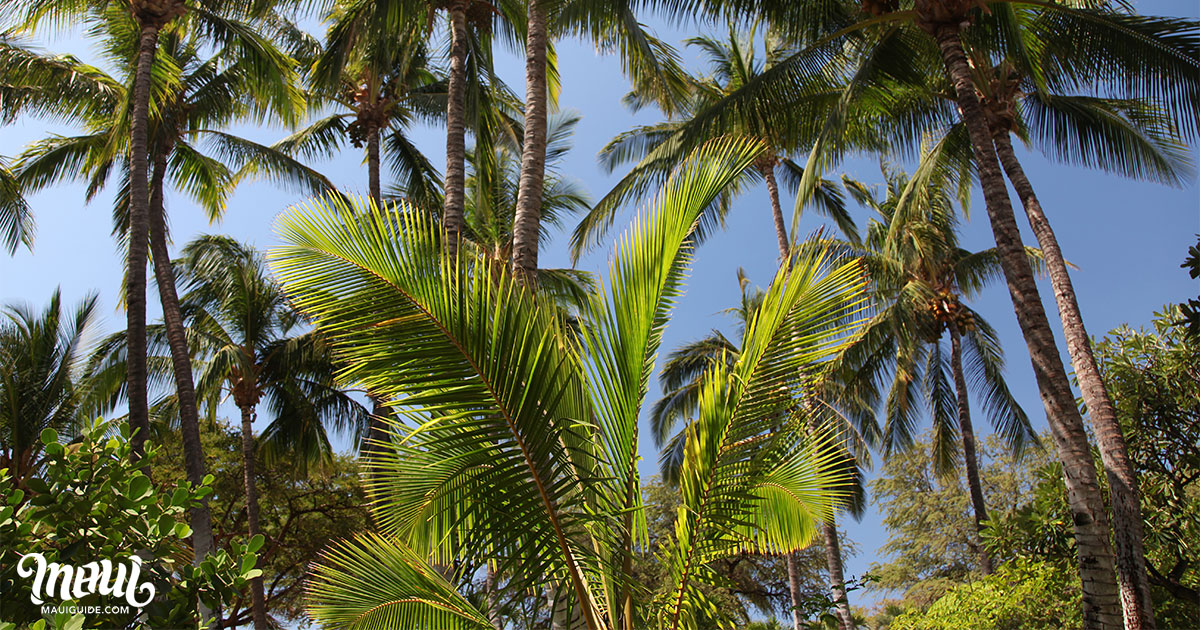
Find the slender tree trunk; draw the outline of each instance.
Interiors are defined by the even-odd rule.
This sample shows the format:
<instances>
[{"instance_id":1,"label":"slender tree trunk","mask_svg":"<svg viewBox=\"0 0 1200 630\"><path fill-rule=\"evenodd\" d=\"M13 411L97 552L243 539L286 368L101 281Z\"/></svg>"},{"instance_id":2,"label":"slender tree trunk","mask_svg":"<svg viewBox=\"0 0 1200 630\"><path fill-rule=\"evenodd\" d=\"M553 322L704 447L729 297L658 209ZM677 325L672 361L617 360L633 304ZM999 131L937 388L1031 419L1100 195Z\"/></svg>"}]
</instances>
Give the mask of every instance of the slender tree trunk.
<instances>
[{"instance_id":1,"label":"slender tree trunk","mask_svg":"<svg viewBox=\"0 0 1200 630\"><path fill-rule=\"evenodd\" d=\"M1154 628L1155 623L1144 554L1142 517L1140 507L1140 488L1114 407L1098 368L1071 281L1067 265L1053 231L1030 182L1016 156L1007 131L995 134L996 149L1001 163L1023 204L1028 219L1042 251L1055 295L1066 342L1087 411L1090 417L1109 482L1112 503L1116 561L1126 630Z\"/></svg>"},{"instance_id":2,"label":"slender tree trunk","mask_svg":"<svg viewBox=\"0 0 1200 630\"><path fill-rule=\"evenodd\" d=\"M622 564L622 573L626 576L632 575L633 555L633 513L636 497L635 470L630 470L624 506L627 511L623 519L624 529L622 533L622 545L620 550L623 555ZM620 611L621 615L619 629L624 630L634 630L634 615L633 586L628 584L622 584L619 588ZM633 443L637 441L637 433L635 428ZM630 463L636 467L636 457Z\"/></svg>"},{"instance_id":3,"label":"slender tree trunk","mask_svg":"<svg viewBox=\"0 0 1200 630\"><path fill-rule=\"evenodd\" d=\"M799 593L800 586L799 581L799 573L798 564L795 552L786 554L786 565L791 609L792 625L793 630L801 630L800 608L801 604Z\"/></svg>"},{"instance_id":4,"label":"slender tree trunk","mask_svg":"<svg viewBox=\"0 0 1200 630\"><path fill-rule=\"evenodd\" d=\"M781 263L790 265L789 252L790 248L786 225L783 220L779 193L773 165L770 161L760 160L758 167L767 185ZM795 553L789 553L786 558L786 564L792 616L793 630L800 630L801 626L800 611L801 600L800 593L799 572Z\"/></svg>"},{"instance_id":5,"label":"slender tree trunk","mask_svg":"<svg viewBox=\"0 0 1200 630\"><path fill-rule=\"evenodd\" d=\"M240 405L241 417L244 483L246 496L248 531L250 539L259 534L259 501L255 475L256 446L252 426L255 416L254 404ZM264 590L262 577L260 576L251 580L252 616L255 630L268 630L269 626L267 621ZM261 569L261 558L256 566Z\"/></svg>"},{"instance_id":6,"label":"slender tree trunk","mask_svg":"<svg viewBox=\"0 0 1200 630\"><path fill-rule=\"evenodd\" d=\"M763 176L767 186L772 210L772 215L781 259L788 259L790 249L786 223L784 219L781 205L778 185L775 173L773 161L769 163L759 163L759 171Z\"/></svg>"},{"instance_id":7,"label":"slender tree trunk","mask_svg":"<svg viewBox=\"0 0 1200 630\"><path fill-rule=\"evenodd\" d=\"M1089 629L1106 630L1121 627L1120 603L1109 542L1109 527L1087 437L1024 250L987 123L973 85L970 69L959 36L959 19L925 24L935 38L956 91L957 101L970 134L986 205L1007 283L1019 324L1028 347L1046 414L1062 462L1069 503L1073 517L1082 590L1084 627ZM924 0L923 4L937 4L932 0Z\"/></svg>"},{"instance_id":8,"label":"slender tree trunk","mask_svg":"<svg viewBox=\"0 0 1200 630\"><path fill-rule=\"evenodd\" d=\"M835 613L841 630L852 630L853 622L845 588L844 567L835 519L822 525L828 575L835 604ZM759 165L767 185L772 208L772 215L781 259L790 266L790 241L783 215L773 163ZM800 623L798 607L800 603L800 590L795 555L791 553L788 557L789 588L793 607L793 623L795 628L799 629Z\"/></svg>"},{"instance_id":9,"label":"slender tree trunk","mask_svg":"<svg viewBox=\"0 0 1200 630\"><path fill-rule=\"evenodd\" d=\"M982 544L980 533L988 516L979 475L976 442L970 415L967 385L962 366L962 350L960 330L955 322L951 321L949 327L951 342L951 367L956 390L956 398L965 469L973 508L976 530L974 543L979 557L980 570L985 575L989 575L994 571L991 558Z\"/></svg>"},{"instance_id":10,"label":"slender tree trunk","mask_svg":"<svg viewBox=\"0 0 1200 630\"><path fill-rule=\"evenodd\" d=\"M380 170L380 130L376 127L372 126L367 134L368 167L369 189L369 195L372 203L378 210L383 208L381 193Z\"/></svg>"},{"instance_id":11,"label":"slender tree trunk","mask_svg":"<svg viewBox=\"0 0 1200 630\"><path fill-rule=\"evenodd\" d=\"M443 224L446 236L446 248L452 260L457 256L460 235L464 225L465 187L465 111L467 36L465 12L466 0L454 0L449 9L451 29L450 68L448 81L446 171Z\"/></svg>"},{"instance_id":12,"label":"slender tree trunk","mask_svg":"<svg viewBox=\"0 0 1200 630\"><path fill-rule=\"evenodd\" d=\"M130 425L135 431L131 443L135 460L144 457L146 440L150 430L147 395L146 300L146 272L149 232L149 151L148 142L149 108L152 72L159 28L157 23L139 19L140 27L139 49L133 93L132 124L130 147L130 208L126 272L127 342L127 392Z\"/></svg>"},{"instance_id":13,"label":"slender tree trunk","mask_svg":"<svg viewBox=\"0 0 1200 630\"><path fill-rule=\"evenodd\" d=\"M526 91L523 147L516 212L513 232L513 272L527 286L533 286L538 265L538 243L545 168L548 106L548 92L546 76L548 29L544 0L531 0L528 4L528 29L526 45Z\"/></svg>"},{"instance_id":14,"label":"slender tree trunk","mask_svg":"<svg viewBox=\"0 0 1200 630\"><path fill-rule=\"evenodd\" d=\"M492 627L498 629L502 627L500 616L499 603L496 584L498 577L494 566L489 562L486 568L486 575L484 584L484 588L487 605L487 618Z\"/></svg>"},{"instance_id":15,"label":"slender tree trunk","mask_svg":"<svg viewBox=\"0 0 1200 630\"><path fill-rule=\"evenodd\" d=\"M379 442L385 439L386 423L382 418L388 414L388 409L381 398L368 394L369 398L372 402L372 414L369 420L367 435L360 449L360 456L366 463L368 486L372 486L380 481L380 471L372 469L372 461L380 450ZM380 130L372 127L367 136L369 192L372 204L378 209L382 210L380 163ZM367 487L369 494L374 488Z\"/></svg>"},{"instance_id":16,"label":"slender tree trunk","mask_svg":"<svg viewBox=\"0 0 1200 630\"><path fill-rule=\"evenodd\" d=\"M830 578L832 594L835 601L835 613L838 619L841 630L853 630L854 624L845 587L845 581L843 567L843 560L840 548L839 537L835 520L831 520L822 524L822 528L828 573Z\"/></svg>"},{"instance_id":17,"label":"slender tree trunk","mask_svg":"<svg viewBox=\"0 0 1200 630\"><path fill-rule=\"evenodd\" d=\"M163 184L170 147L163 147L156 156L151 186L150 217L150 246L156 281L162 307L178 400L185 468L188 481L193 484L200 485L206 475L206 467L199 429L198 407L195 393L191 361L177 291L174 272L171 266L166 236L166 221ZM199 566L203 559L214 550L208 497L190 511L194 565ZM202 602L198 602L201 627L207 627L213 620L213 612Z\"/></svg>"},{"instance_id":18,"label":"slender tree trunk","mask_svg":"<svg viewBox=\"0 0 1200 630\"><path fill-rule=\"evenodd\" d=\"M363 463L363 473L367 479L366 488L369 501L374 501L384 479L382 470L376 468L376 459L383 450L382 443L387 440L387 425L384 419L390 411L383 398L374 395L367 394L372 403L372 411L369 421L367 433L360 447L360 459Z\"/></svg>"}]
</instances>

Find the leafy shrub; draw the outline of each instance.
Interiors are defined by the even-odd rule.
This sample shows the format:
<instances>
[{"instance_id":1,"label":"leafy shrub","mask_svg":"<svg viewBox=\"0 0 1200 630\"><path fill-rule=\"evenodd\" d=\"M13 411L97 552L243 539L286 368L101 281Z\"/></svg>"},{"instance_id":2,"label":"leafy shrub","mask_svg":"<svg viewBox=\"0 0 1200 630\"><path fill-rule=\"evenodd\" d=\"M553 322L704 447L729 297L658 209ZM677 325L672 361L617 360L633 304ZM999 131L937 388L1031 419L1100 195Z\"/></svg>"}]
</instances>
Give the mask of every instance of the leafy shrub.
<instances>
[{"instance_id":1,"label":"leafy shrub","mask_svg":"<svg viewBox=\"0 0 1200 630\"><path fill-rule=\"evenodd\" d=\"M973 582L956 586L923 611L911 610L894 619L888 630L941 630L963 628L982 630L1060 630L1081 627L1081 601L1078 578L1071 571L1050 563L1015 560L1003 565L993 574Z\"/></svg>"},{"instance_id":2,"label":"leafy shrub","mask_svg":"<svg viewBox=\"0 0 1200 630\"><path fill-rule=\"evenodd\" d=\"M75 441L65 442L51 428L42 431L45 459L39 466L40 474L16 484L5 469L0 469L0 601L4 616L0 630L17 626L68 628L194 627L199 600L212 609L230 605L258 572L255 566L256 551L263 545L262 537L208 555L199 567L192 564L188 511L210 492L211 475L198 488L186 483L155 485L145 473L159 450L147 442L145 457L137 464L131 463L128 426L97 419ZM46 600L44 605L65 605L100 610L86 614L46 615L30 599L32 580L18 576L17 566L21 556L40 552L47 562L79 566L106 559L121 565L134 553L145 560L139 582L153 584L157 595L143 609L109 610L124 601L94 593L73 601Z\"/></svg>"}]
</instances>

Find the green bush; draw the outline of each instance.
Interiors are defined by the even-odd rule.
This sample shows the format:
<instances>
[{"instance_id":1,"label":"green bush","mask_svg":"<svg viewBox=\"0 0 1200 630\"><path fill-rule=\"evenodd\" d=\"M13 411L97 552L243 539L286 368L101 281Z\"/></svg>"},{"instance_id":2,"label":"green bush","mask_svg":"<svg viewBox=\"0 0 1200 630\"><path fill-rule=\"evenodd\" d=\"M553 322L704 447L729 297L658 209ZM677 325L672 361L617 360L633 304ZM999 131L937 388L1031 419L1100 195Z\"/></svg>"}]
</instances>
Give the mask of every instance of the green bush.
<instances>
[{"instance_id":1,"label":"green bush","mask_svg":"<svg viewBox=\"0 0 1200 630\"><path fill-rule=\"evenodd\" d=\"M956 586L923 611L911 610L895 618L888 630L944 630L968 628L979 630L1060 630L1082 626L1079 582L1074 573L1055 564L1015 560L1001 566L997 572L974 582Z\"/></svg>"},{"instance_id":2,"label":"green bush","mask_svg":"<svg viewBox=\"0 0 1200 630\"><path fill-rule=\"evenodd\" d=\"M255 567L256 553L263 543L262 536L212 553L198 566L193 566L187 511L211 492L211 477L198 487L185 483L154 483L145 473L158 455L158 447L147 442L145 456L139 464L132 464L128 425L99 420L86 427L75 441L65 441L51 429L42 431L45 459L38 466L38 474L16 484L6 469L0 469L0 611L0 630L19 628L168 628L195 627L198 603L202 601L211 609L228 606L246 590L248 580L260 573ZM135 554L145 559L140 582L154 585L155 597L141 608L120 609L121 599L91 590L78 600L47 599L45 605L90 609L86 614L44 614L31 598L31 578L19 576L18 563L25 554L41 554L46 562L78 566L107 559L118 566Z\"/></svg>"}]
</instances>

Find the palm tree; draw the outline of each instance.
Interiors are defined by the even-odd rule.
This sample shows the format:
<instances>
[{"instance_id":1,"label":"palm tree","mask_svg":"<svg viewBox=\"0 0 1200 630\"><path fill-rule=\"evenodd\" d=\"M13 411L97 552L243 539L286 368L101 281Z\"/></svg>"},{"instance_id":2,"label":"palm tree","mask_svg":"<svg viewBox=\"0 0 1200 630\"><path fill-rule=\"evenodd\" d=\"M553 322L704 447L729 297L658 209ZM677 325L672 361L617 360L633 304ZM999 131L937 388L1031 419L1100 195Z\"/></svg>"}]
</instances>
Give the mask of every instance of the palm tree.
<instances>
[{"instance_id":1,"label":"palm tree","mask_svg":"<svg viewBox=\"0 0 1200 630\"><path fill-rule=\"evenodd\" d=\"M1042 62L1033 52L1053 47L1028 45L1003 47L1001 61L991 68L988 49L975 40L972 55L973 78L992 131L1000 163L1022 201L1028 219L1043 250L1068 348L1112 489L1114 538L1118 569L1134 587L1121 591L1127 599L1137 590L1148 603L1147 581L1137 587L1136 581L1144 572L1143 534L1138 483L1129 462L1123 435L1112 411L1112 403L1099 376L1065 260L1031 184L1013 150L1010 134L1038 147L1052 158L1097 167L1130 177L1172 183L1182 182L1189 167L1183 141L1194 138L1194 127L1186 118L1177 125L1163 108L1147 100L1076 94L1078 87L1059 64ZM908 118L923 121L924 133L942 137L928 140L935 148L926 173L914 176L909 189L914 192L929 175L947 170L969 171L974 168L972 150L964 125L960 122L951 85L942 76L924 76L914 86L895 83L886 88L894 100L906 103ZM1177 49L1159 50L1164 64L1196 62L1196 48L1183 41L1173 42ZM1036 32L1025 35L1029 41L1040 35Z\"/></svg>"},{"instance_id":2,"label":"palm tree","mask_svg":"<svg viewBox=\"0 0 1200 630\"><path fill-rule=\"evenodd\" d=\"M886 197L881 199L864 184L847 179L846 185L854 198L880 216L870 222L862 256L874 287L876 314L866 326L862 340L848 351L846 361L861 389L892 380L884 405L882 444L885 454L909 447L918 431L919 411L923 405L933 423L935 470L942 475L951 473L962 457L978 531L982 529L988 515L979 476L974 433L969 408L970 383L983 404L990 421L1015 454L1037 439L1026 415L1013 398L1003 378L1004 362L996 332L980 315L963 302L1001 274L995 248L973 253L958 246L956 217L945 182L933 182L918 204L899 205L910 185L906 174L887 171ZM974 541L982 574L992 573L992 561L978 538ZM943 340L948 333L951 351L946 355Z\"/></svg>"},{"instance_id":3,"label":"palm tree","mask_svg":"<svg viewBox=\"0 0 1200 630\"><path fill-rule=\"evenodd\" d=\"M41 433L48 428L61 433L72 431L97 408L93 389L80 370L86 358L88 336L94 333L98 297L90 294L71 312L64 312L60 291L56 289L46 307L41 312L22 306L11 305L3 308L0 324L0 468L7 468L16 486L23 487L27 479L39 470L42 451Z\"/></svg>"},{"instance_id":4,"label":"palm tree","mask_svg":"<svg viewBox=\"0 0 1200 630\"><path fill-rule=\"evenodd\" d=\"M630 0L570 0L566 2L549 2L545 0L527 0L524 37L526 87L520 182L514 228L513 273L524 281L531 280L537 273L539 228L545 171L549 106L554 97L551 88L557 69L551 67L548 53L554 36L570 33L586 36L603 49L616 49L621 56L623 68L637 89L655 100L669 113L684 88L679 78L682 72L676 52L649 32L635 14L635 9L645 6L661 6L678 16L689 15L672 2L638 2Z\"/></svg>"},{"instance_id":5,"label":"palm tree","mask_svg":"<svg viewBox=\"0 0 1200 630\"><path fill-rule=\"evenodd\" d=\"M626 162L637 161L634 166L577 226L572 236L572 255L576 260L589 246L601 242L622 204L656 186L687 156L689 149L676 138L690 120L772 67L774 62L788 53L788 48L769 31L763 39L764 55L760 60L756 51L756 30L743 34L731 28L727 38L699 37L689 39L687 43L703 52L711 68L710 75L683 77L688 89L672 106L676 116L666 122L634 128L617 136L601 152L601 162L610 172ZM789 246L788 231L780 200L778 171L791 190L795 191L805 170L790 157L803 146L804 130L768 125L762 119L748 116L729 120L720 128L706 129L706 139L727 135L734 137L759 139L767 148L748 175L759 178L767 185L771 206L770 210L782 260L786 258ZM810 198L809 205L821 214L833 219L848 239L858 241L857 228L845 209L839 186L834 181L822 180ZM732 206L729 199L744 187L740 181L705 217L705 233L721 221ZM637 108L652 100L652 96L634 91L625 99Z\"/></svg>"},{"instance_id":6,"label":"palm tree","mask_svg":"<svg viewBox=\"0 0 1200 630\"><path fill-rule=\"evenodd\" d=\"M9 168L6 160L0 157L0 239L10 254L14 253L21 244L32 247L34 228L33 219L29 206L25 201L18 182Z\"/></svg>"},{"instance_id":7,"label":"palm tree","mask_svg":"<svg viewBox=\"0 0 1200 630\"><path fill-rule=\"evenodd\" d=\"M663 449L660 456L660 469L666 482L676 483L685 454L686 430L672 433L679 421L689 421L696 416L698 401L711 365L718 362L731 366L740 354L740 348L719 331L714 330L711 334L677 348L669 355L659 376L664 395L652 407L650 417L652 435L657 446ZM832 379L825 379L819 388L815 399L802 402L813 417L812 426L826 426L844 438L856 455L846 462L852 470L849 509L859 519L865 507L865 491L859 471L859 460L869 461L868 447L877 441L878 429L871 414L860 412ZM845 587L844 568L835 515L821 524L827 567L839 628L850 630L854 627ZM736 316L743 336L745 328L759 308L766 294L762 290L748 291L749 281L740 269L738 277L742 292L741 305L725 311ZM792 626L796 630L801 627L799 569L795 554L789 554L786 559L792 610Z\"/></svg>"},{"instance_id":8,"label":"palm tree","mask_svg":"<svg viewBox=\"0 0 1200 630\"><path fill-rule=\"evenodd\" d=\"M239 38L209 56L185 22L160 31L157 55L169 60L169 89L157 94L152 139L151 214L148 238L165 319L178 398L186 468L191 482L198 483L206 474L200 439L192 369L168 252L164 195L167 178L204 208L211 220L222 216L225 200L238 180L258 174L297 181L314 191L332 188L326 179L279 152L221 130L239 118L270 113L287 121L301 108L289 59L246 24L227 19L224 24L239 29ZM17 162L17 177L24 190L34 191L66 178L86 180L89 200L107 185L116 166L121 185L114 210L114 233L128 239L133 207L129 171L119 166L130 150L123 133L129 124L118 104L125 102L124 82L79 63L76 69L93 78L95 99L87 107L76 105L71 119L84 125L87 133L71 137L55 136L28 147ZM135 32L128 18L110 14L94 31L103 35L104 49L118 67L128 68ZM193 510L194 547L198 563L212 548L210 519L204 504ZM206 145L224 161L205 155L199 147ZM131 357L140 357L133 343L129 349Z\"/></svg>"},{"instance_id":9,"label":"palm tree","mask_svg":"<svg viewBox=\"0 0 1200 630\"><path fill-rule=\"evenodd\" d=\"M356 28L355 19L361 17L339 4L329 16L328 44L322 49L304 51L301 58L312 58L309 74L312 95L341 110L317 120L276 145L282 152L312 158L332 155L347 139L357 148L366 148L369 198L378 205L383 203L381 164L385 154L392 171L407 196L417 203L431 203L439 198L440 179L434 167L408 137L413 122L439 120L446 87L435 75L428 58L422 23L412 23L398 33L392 31L382 38L372 37Z\"/></svg>"},{"instance_id":10,"label":"palm tree","mask_svg":"<svg viewBox=\"0 0 1200 630\"><path fill-rule=\"evenodd\" d=\"M125 298L131 359L128 363L128 392L131 425L136 429L132 441L134 456L140 458L144 452L144 442L150 430L147 393L146 350L145 332L146 320L146 263L148 256L148 237L150 229L149 148L150 104L155 57L159 32L166 25L187 12L184 0L132 0L125 10L131 12L138 30L133 86L130 92L129 163L129 232L125 278ZM24 3L27 14L25 24L30 27L47 18L65 18L82 13L112 13L110 3L87 0L34 0Z\"/></svg>"},{"instance_id":11,"label":"palm tree","mask_svg":"<svg viewBox=\"0 0 1200 630\"><path fill-rule=\"evenodd\" d=\"M508 121L502 118L503 130L485 129L468 154L464 221L461 235L476 253L502 268L511 265L516 203L518 195L520 171L520 149L517 137L508 133ZM556 166L572 147L571 138L581 118L572 112L553 115L548 126L547 163L540 226L542 239L548 238L549 228L562 226L568 216L586 212L590 205L588 195L575 180L560 173ZM538 289L561 306L566 312L578 316L585 310L589 295L595 288L590 274L576 269L540 269L536 279Z\"/></svg>"},{"instance_id":12,"label":"palm tree","mask_svg":"<svg viewBox=\"0 0 1200 630\"><path fill-rule=\"evenodd\" d=\"M727 142L701 150L667 185L650 213L641 216L616 249L608 291L591 301L591 322L577 343L554 308L502 270L497 279L490 266L455 265L442 252L439 228L424 213L404 212L363 222L317 204L284 219L285 246L273 255L285 288L350 362L347 374L402 401L396 411L417 424L396 426L404 437L382 462L387 480L372 489L379 532L339 544L313 572L309 613L321 623L365 627L491 627L486 614L456 592L454 582L467 579L486 562L497 563L514 588L551 589L558 618L590 628L689 627L709 612L696 585L712 578L707 562L739 549L790 551L811 539L815 522L836 505L835 451L824 436L805 437L802 417L779 418L809 374L845 345L854 326L831 326L862 300L858 268L814 256L780 272L743 342L745 350L729 374L721 370L701 397L702 414L691 427L680 483L683 505L667 560L674 588L655 602L639 602L643 595L625 571L643 532L637 471L637 419L661 335L690 258L692 227L701 210L761 152L761 145ZM455 571L435 572L430 560Z\"/></svg>"},{"instance_id":13,"label":"palm tree","mask_svg":"<svg viewBox=\"0 0 1200 630\"><path fill-rule=\"evenodd\" d=\"M1026 216L1043 252L1054 293L1068 351L1108 477L1113 512L1114 539L1118 570L1132 578L1147 624L1152 624L1152 601L1145 567L1140 487L1111 398L1101 376L1064 256L1051 226L1013 148L1009 135L1021 135L1031 118L1052 130L1064 112L1077 118L1074 133L1065 137L1100 136L1105 142L1094 148L1095 158L1112 160L1136 177L1146 164L1146 175L1171 182L1179 177L1182 148L1171 141L1175 126L1141 101L1094 101L1090 99L1048 98L1034 84L1032 97L1020 98L1024 80L1010 62L999 65L982 98L1001 165L1022 202ZM1085 160L1091 157L1088 144L1080 142L1082 150L1074 152ZM1192 127L1194 141L1195 126L1184 120L1183 128ZM1022 116L1017 107L1029 113Z\"/></svg>"},{"instance_id":14,"label":"palm tree","mask_svg":"<svg viewBox=\"0 0 1200 630\"><path fill-rule=\"evenodd\" d=\"M440 84L446 101L443 107L447 129L445 196L442 200L443 223L450 236L446 244L452 250L457 247L457 237L462 228L466 153L465 136L471 121L471 100L478 98L479 81L486 74L492 79L488 84L499 85L491 68L491 41L493 30L498 28L514 39L520 35L512 28L524 21L524 5L516 0L390 0L383 2L372 0L338 0L330 16L328 67L334 72L342 69L355 47L376 48L385 55L396 48L394 41L396 31L407 33L406 38L418 37L432 28L429 18L437 11L445 11L449 18L449 70L446 81ZM434 205L430 197L413 201L428 207Z\"/></svg>"},{"instance_id":15,"label":"palm tree","mask_svg":"<svg viewBox=\"0 0 1200 630\"><path fill-rule=\"evenodd\" d=\"M202 236L185 246L176 267L186 292L182 302L190 336L203 359L197 385L198 397L212 410L228 395L241 412L241 424L248 534L252 538L261 533L256 474L257 446L252 426L260 403L267 404L274 418L262 433L272 452L301 455L300 462L328 457L332 452L324 427L364 432L367 412L333 384L333 366L322 338L313 332L301 332L305 320L291 308L282 291L267 274L264 262L258 253L224 236ZM252 581L252 612L255 628L268 628L262 578Z\"/></svg>"},{"instance_id":16,"label":"palm tree","mask_svg":"<svg viewBox=\"0 0 1200 630\"><path fill-rule=\"evenodd\" d=\"M833 0L782 7L769 3L753 3L749 9L780 10L792 19L771 14L776 23L794 25L795 35L807 44L801 51L776 65L776 72L728 97L710 119L748 110L780 120L798 107L790 107L791 100L806 101L803 78L814 67L850 49L859 62L839 102L850 104L887 92L872 92L878 76L908 77L938 65L952 83L955 104L961 111L1019 323L1027 342L1068 485L1084 594L1086 627L1116 627L1118 601L1123 602L1128 627L1142 627L1154 624L1143 587L1145 575L1133 554L1122 553L1120 567L1121 596L1109 572L1113 557L1108 542L1108 524L1085 432L1040 301L1011 210L992 135L980 104L964 50L963 35L973 47L982 41L994 51L1018 45L1046 52L1041 64L1062 67L1077 88L1094 94L1124 98L1149 98L1161 104L1174 119L1196 120L1197 61L1185 32L1191 27L1183 21L1124 15L1109 10L1019 1L990 3L982 15L969 0L915 0L911 10L900 10L897 2L852 3ZM826 127L835 131L857 117L844 106L826 119ZM900 115L889 129L898 137L912 139L912 119ZM808 161L808 178L818 177L828 155ZM826 150L833 154L842 147L836 133L829 135ZM702 119L697 129L712 122ZM1122 522L1117 531L1133 525Z\"/></svg>"}]
</instances>

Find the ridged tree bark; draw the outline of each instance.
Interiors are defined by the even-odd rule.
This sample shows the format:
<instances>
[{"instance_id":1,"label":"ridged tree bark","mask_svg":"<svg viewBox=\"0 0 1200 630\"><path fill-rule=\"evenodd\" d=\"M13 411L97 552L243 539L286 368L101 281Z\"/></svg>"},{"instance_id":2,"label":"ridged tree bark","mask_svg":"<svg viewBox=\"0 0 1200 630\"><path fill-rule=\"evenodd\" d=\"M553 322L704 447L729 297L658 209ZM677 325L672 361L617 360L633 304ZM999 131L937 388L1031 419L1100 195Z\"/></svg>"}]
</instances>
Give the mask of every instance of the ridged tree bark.
<instances>
[{"instance_id":1,"label":"ridged tree bark","mask_svg":"<svg viewBox=\"0 0 1200 630\"><path fill-rule=\"evenodd\" d=\"M799 593L800 584L799 581L799 568L795 552L786 554L786 567L788 579L789 596L791 609L792 625L793 630L801 630L800 608L801 604Z\"/></svg>"},{"instance_id":2,"label":"ridged tree bark","mask_svg":"<svg viewBox=\"0 0 1200 630\"><path fill-rule=\"evenodd\" d=\"M548 35L548 21L543 0L529 0L528 7L526 49L526 90L524 128L521 167L516 210L513 229L513 271L515 276L527 286L535 286L538 258L540 218L543 192L546 150L548 106L548 90L546 74Z\"/></svg>"},{"instance_id":3,"label":"ridged tree bark","mask_svg":"<svg viewBox=\"0 0 1200 630\"><path fill-rule=\"evenodd\" d=\"M1015 312L1029 351L1041 397L1062 464L1069 505L1072 512L1077 549L1077 561L1081 576L1084 627L1088 629L1114 630L1123 626L1110 544L1108 521L1087 437L1026 256L987 122L974 87L959 33L969 8L975 5L969 0L918 0L918 21L935 38L956 93L956 100L970 136L988 214Z\"/></svg>"},{"instance_id":4,"label":"ridged tree bark","mask_svg":"<svg viewBox=\"0 0 1200 630\"><path fill-rule=\"evenodd\" d=\"M822 528L827 566L832 594L835 601L835 612L841 630L853 630L854 624L845 587L844 566L836 524L836 520L832 519L822 524Z\"/></svg>"},{"instance_id":5,"label":"ridged tree bark","mask_svg":"<svg viewBox=\"0 0 1200 630\"><path fill-rule=\"evenodd\" d=\"M449 7L451 43L450 52L450 67L448 81L446 170L443 215L443 226L446 236L446 248L452 260L457 256L458 246L464 223L465 191L465 120L467 36L465 9L467 0L454 0Z\"/></svg>"},{"instance_id":6,"label":"ridged tree bark","mask_svg":"<svg viewBox=\"0 0 1200 630\"><path fill-rule=\"evenodd\" d=\"M367 143L368 162L369 196L376 208L382 208L380 173L380 131L377 126L372 125L367 131L366 143Z\"/></svg>"},{"instance_id":7,"label":"ridged tree bark","mask_svg":"<svg viewBox=\"0 0 1200 630\"><path fill-rule=\"evenodd\" d=\"M1109 483L1113 514L1112 522L1116 561L1126 630L1153 628L1155 623L1145 560L1139 484L1115 410L1097 365L1090 338L1086 330L1064 256L1032 186L1016 156L1007 129L995 133L996 150L1005 172L1017 192L1041 250L1055 295L1067 347L1096 438Z\"/></svg>"},{"instance_id":8,"label":"ridged tree bark","mask_svg":"<svg viewBox=\"0 0 1200 630\"><path fill-rule=\"evenodd\" d=\"M255 406L257 402L256 389L252 375L242 375L242 380L234 385L234 395L241 413L241 424L244 486L246 497L248 536L252 538L260 533L259 516L259 500L256 481L256 443L252 428L255 417ZM269 630L270 626L267 621L263 580L260 576L251 580L252 617L255 630ZM255 566L261 569L261 557Z\"/></svg>"},{"instance_id":9,"label":"ridged tree bark","mask_svg":"<svg viewBox=\"0 0 1200 630\"><path fill-rule=\"evenodd\" d=\"M368 423L368 431L360 447L360 459L366 463L365 471L368 483L368 500L373 501L373 488L383 481L383 471L373 466L372 463L383 449L381 445L387 438L387 426L384 418L388 415L390 410L383 398L373 394L367 394L372 404L372 411Z\"/></svg>"},{"instance_id":10,"label":"ridged tree bark","mask_svg":"<svg viewBox=\"0 0 1200 630\"><path fill-rule=\"evenodd\" d=\"M773 158L762 158L756 166L764 178L767 187L772 210L772 216L781 257L781 259L786 259L789 254L789 242L786 223L784 219L781 205L778 185L775 173L775 163L778 161Z\"/></svg>"},{"instance_id":11,"label":"ridged tree bark","mask_svg":"<svg viewBox=\"0 0 1200 630\"><path fill-rule=\"evenodd\" d=\"M979 568L984 575L990 575L993 571L992 559L982 544L980 533L988 516L979 475L976 441L970 416L968 388L962 365L962 351L961 334L956 322L952 320L948 323L951 342L951 368L956 391L956 401L966 476L973 509L976 531L974 542L979 561Z\"/></svg>"},{"instance_id":12,"label":"ridged tree bark","mask_svg":"<svg viewBox=\"0 0 1200 630\"><path fill-rule=\"evenodd\" d=\"M499 599L497 595L497 580L498 576L494 566L489 563L486 569L486 575L484 585L484 589L487 606L487 619L493 628L501 628L502 624L499 607Z\"/></svg>"},{"instance_id":13,"label":"ridged tree bark","mask_svg":"<svg viewBox=\"0 0 1200 630\"><path fill-rule=\"evenodd\" d=\"M389 410L381 399L369 394L373 406L372 413L368 425L368 431L365 442L360 451L360 456L370 462L380 450L378 443L385 438L387 427L383 418ZM375 207L382 209L380 162L380 130L376 127L371 127L367 133L368 173L370 198ZM378 471L372 471L368 462L368 478L373 481L378 481Z\"/></svg>"},{"instance_id":14,"label":"ridged tree bark","mask_svg":"<svg viewBox=\"0 0 1200 630\"><path fill-rule=\"evenodd\" d=\"M146 299L146 272L149 232L149 172L148 141L149 107L152 73L160 22L151 16L138 15L140 27L139 47L133 91L132 120L130 147L130 200L125 277L125 297L127 317L127 395L130 426L135 431L130 443L134 456L138 461L145 455L145 442L150 431L147 394Z\"/></svg>"},{"instance_id":15,"label":"ridged tree bark","mask_svg":"<svg viewBox=\"0 0 1200 630\"><path fill-rule=\"evenodd\" d=\"M200 485L206 475L206 467L199 429L199 418L191 362L174 274L171 264L167 243L163 185L170 146L160 149L156 154L151 187L150 210L150 247L155 277L162 308L178 400L185 470L189 483ZM190 525L192 529L193 562L196 567L214 550L208 497L190 511ZM213 611L201 602L197 604L202 628L214 619Z\"/></svg>"}]
</instances>

